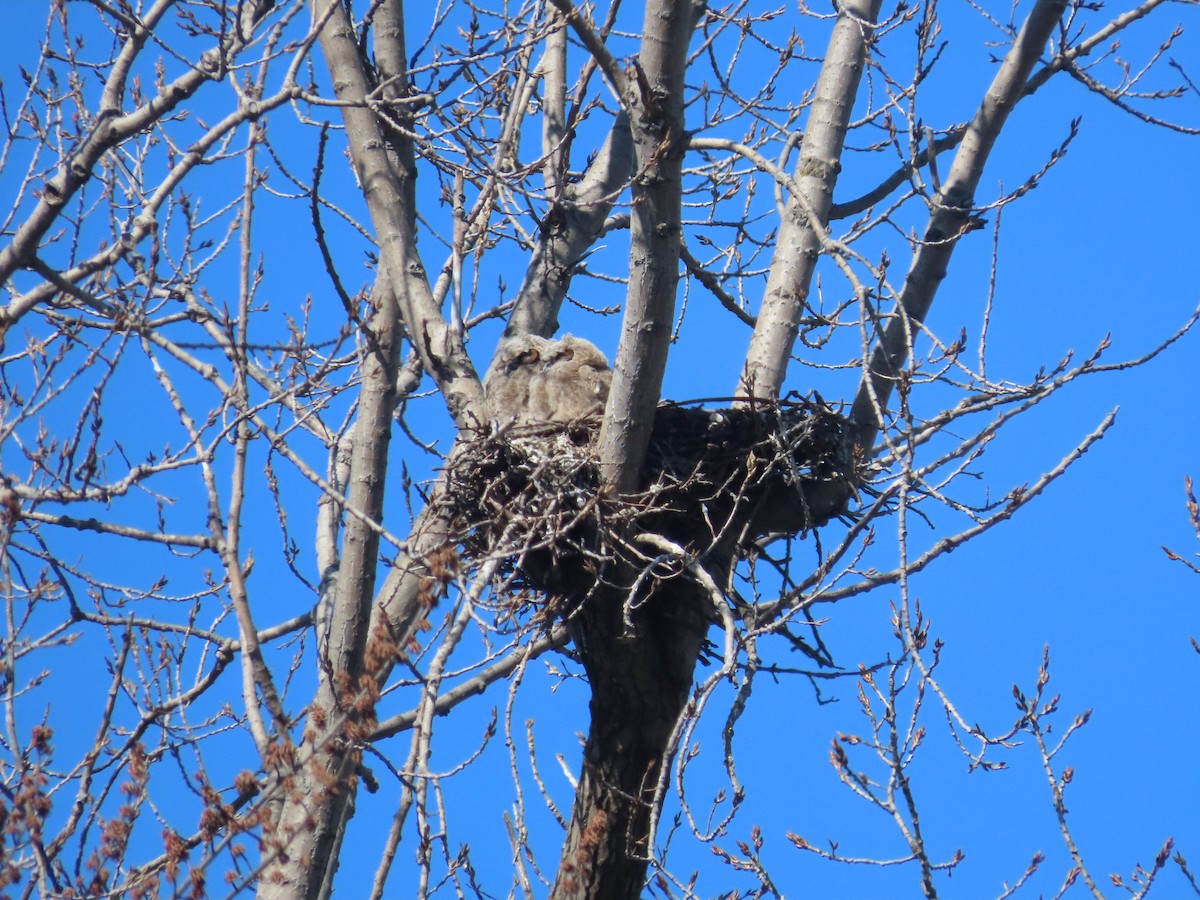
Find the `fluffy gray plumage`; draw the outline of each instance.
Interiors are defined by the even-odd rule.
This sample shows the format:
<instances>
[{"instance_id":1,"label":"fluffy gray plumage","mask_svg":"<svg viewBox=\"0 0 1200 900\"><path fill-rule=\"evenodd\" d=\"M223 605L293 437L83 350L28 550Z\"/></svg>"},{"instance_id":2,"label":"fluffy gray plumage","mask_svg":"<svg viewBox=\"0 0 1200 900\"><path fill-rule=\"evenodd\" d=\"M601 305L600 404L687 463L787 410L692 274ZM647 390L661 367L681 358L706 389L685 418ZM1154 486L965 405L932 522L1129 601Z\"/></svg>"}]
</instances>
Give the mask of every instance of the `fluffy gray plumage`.
<instances>
[{"instance_id":1,"label":"fluffy gray plumage","mask_svg":"<svg viewBox=\"0 0 1200 900\"><path fill-rule=\"evenodd\" d=\"M485 380L485 394L499 422L523 424L534 422L565 422L601 413L607 400L611 381L611 370L604 354L589 341L569 335L554 341L531 335L521 335L502 340Z\"/></svg>"},{"instance_id":2,"label":"fluffy gray plumage","mask_svg":"<svg viewBox=\"0 0 1200 900\"><path fill-rule=\"evenodd\" d=\"M484 380L485 395L498 421L503 423L513 421L520 423L531 421L530 408L530 382L543 366L551 341L536 335L527 334L503 339Z\"/></svg>"},{"instance_id":3,"label":"fluffy gray plumage","mask_svg":"<svg viewBox=\"0 0 1200 900\"><path fill-rule=\"evenodd\" d=\"M543 366L534 374L529 387L529 413L531 418L538 421L565 422L583 417L602 413L609 394L612 374L606 357L596 346L583 339L566 334L561 340L552 342L545 348Z\"/></svg>"}]
</instances>

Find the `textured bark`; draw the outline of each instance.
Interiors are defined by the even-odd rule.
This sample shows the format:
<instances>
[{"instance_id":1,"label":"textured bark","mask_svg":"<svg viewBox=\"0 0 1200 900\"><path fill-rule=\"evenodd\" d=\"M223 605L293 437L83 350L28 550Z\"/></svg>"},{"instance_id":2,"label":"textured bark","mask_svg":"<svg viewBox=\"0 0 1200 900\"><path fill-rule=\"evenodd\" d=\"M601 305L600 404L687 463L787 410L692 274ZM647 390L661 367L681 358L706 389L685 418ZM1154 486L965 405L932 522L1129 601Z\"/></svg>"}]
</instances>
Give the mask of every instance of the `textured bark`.
<instances>
[{"instance_id":1,"label":"textured bark","mask_svg":"<svg viewBox=\"0 0 1200 900\"><path fill-rule=\"evenodd\" d=\"M776 243L763 301L736 393L738 398L778 398L798 331L829 216L847 130L863 72L874 23L878 16L882 0L850 0L841 5L815 90L815 95L794 177L800 195L789 197Z\"/></svg>"},{"instance_id":2,"label":"textured bark","mask_svg":"<svg viewBox=\"0 0 1200 900\"><path fill-rule=\"evenodd\" d=\"M586 596L570 623L574 642L587 670L591 693L589 734L553 898L635 898L641 895L651 851L650 826L654 792L667 757L669 739L686 702L707 622L702 599L685 587L662 591L627 614L627 585L633 585L633 572L618 573L615 582ZM617 72L601 46L592 50L621 96L630 124L636 164L631 203L631 242L628 292L611 390L597 448L604 487L620 494L638 489L659 400L675 308L681 240L682 161L686 144L683 97L688 43L703 7L688 0L660 0L646 4L641 51L627 78ZM586 44L596 45L595 36L572 20Z\"/></svg>"},{"instance_id":3,"label":"textured bark","mask_svg":"<svg viewBox=\"0 0 1200 900\"><path fill-rule=\"evenodd\" d=\"M960 237L976 226L972 218L975 193L992 148L1013 108L1028 93L1027 80L1066 8L1066 0L1038 0L1010 49L961 141L950 171L932 209L923 240L917 250L892 316L873 350L849 416L856 427L858 444L872 446L883 424L882 416L902 368L911 352L916 333L928 313Z\"/></svg>"},{"instance_id":4,"label":"textured bark","mask_svg":"<svg viewBox=\"0 0 1200 900\"><path fill-rule=\"evenodd\" d=\"M608 486L620 493L636 489L660 396L675 308L681 239L682 162L684 153L684 77L687 49L700 7L687 0L659 0L646 4L641 51L633 76L624 80L624 104L630 118L637 171L632 185L630 270L626 305L610 395L600 439L599 456Z\"/></svg>"},{"instance_id":5,"label":"textured bark","mask_svg":"<svg viewBox=\"0 0 1200 900\"><path fill-rule=\"evenodd\" d=\"M349 499L341 556L325 608L319 687L310 708L300 750L303 762L287 781L269 840L272 851L258 889L259 898L324 897L331 892L340 843L353 809L358 736L372 724L369 697L377 673L366 671L367 645L379 553L377 523L381 522L396 388L402 320L428 371L433 372L451 411L462 422L478 420L483 407L481 387L460 342L442 320L431 295L415 246L412 185L398 178L396 160L403 160L404 146L385 142L375 112L363 106L346 106L343 111L352 160L362 185L380 246L383 269L366 335L362 381L352 452ZM361 103L370 90L354 31L341 6L313 0L313 19L326 21L319 38L339 99ZM389 21L389 41L402 37L402 23L394 17Z\"/></svg>"},{"instance_id":6,"label":"textured bark","mask_svg":"<svg viewBox=\"0 0 1200 900\"><path fill-rule=\"evenodd\" d=\"M644 886L650 853L649 834L654 795L663 766L670 764L666 754L670 737L686 703L707 625L703 598L677 580L671 590L661 590L626 621L623 614L624 592L609 589L592 595L571 622L572 635L587 672L592 694L590 705L591 722L570 823L552 896L554 900L638 898Z\"/></svg>"},{"instance_id":7,"label":"textured bark","mask_svg":"<svg viewBox=\"0 0 1200 900\"><path fill-rule=\"evenodd\" d=\"M416 230L416 182L417 172L412 142L408 135L412 133L412 109L404 102L410 93L407 71L406 46L402 0L381 0L375 13L374 34L375 63L384 98L394 104L384 130L392 151L392 166L402 197L401 211L407 216L409 230Z\"/></svg>"},{"instance_id":8,"label":"textured bark","mask_svg":"<svg viewBox=\"0 0 1200 900\"><path fill-rule=\"evenodd\" d=\"M366 199L382 262L408 336L427 373L434 379L452 417L460 427L471 428L486 420L481 382L465 350L462 335L446 323L435 300L416 245L411 187L403 186L391 158L391 143L386 140L377 113L365 103L372 89L354 29L342 5L331 0L311 0L314 18L326 22L320 33L320 46L330 72L336 97L347 104L342 109L351 158Z\"/></svg>"},{"instance_id":9,"label":"textured bark","mask_svg":"<svg viewBox=\"0 0 1200 900\"><path fill-rule=\"evenodd\" d=\"M319 625L320 681L309 712L301 749L309 757L286 783L268 842L272 850L257 892L260 898L324 897L330 892L345 824L352 814L355 787L354 770L360 756L347 736L363 728L363 709L356 704L356 696L372 676L364 668L380 541L375 524L382 521L400 342L397 306L384 286L371 323L354 434L345 531L336 572L327 574L325 615Z\"/></svg>"}]
</instances>

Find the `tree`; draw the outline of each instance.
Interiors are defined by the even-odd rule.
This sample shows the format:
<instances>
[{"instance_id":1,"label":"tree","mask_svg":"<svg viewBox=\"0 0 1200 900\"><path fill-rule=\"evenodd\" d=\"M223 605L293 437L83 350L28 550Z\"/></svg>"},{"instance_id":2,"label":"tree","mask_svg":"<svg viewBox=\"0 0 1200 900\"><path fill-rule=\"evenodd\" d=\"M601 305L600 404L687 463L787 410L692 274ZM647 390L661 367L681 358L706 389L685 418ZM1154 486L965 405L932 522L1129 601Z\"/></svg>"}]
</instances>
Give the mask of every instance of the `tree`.
<instances>
[{"instance_id":1,"label":"tree","mask_svg":"<svg viewBox=\"0 0 1200 900\"><path fill-rule=\"evenodd\" d=\"M704 843L727 828L744 796L731 742L757 676L803 653L816 677L837 672L815 609L895 584L896 656L853 671L888 778L878 791L850 762L860 739L835 744L833 762L849 785L896 819L927 897L941 867L925 844L906 773L922 733L896 721L896 700L909 682L935 696L974 767L1020 732L1043 741L1048 660L1012 731L994 736L967 722L934 677L939 653L908 585L918 571L1023 509L1107 432L1111 416L1031 483L983 497L969 484L999 429L1083 378L1147 362L1195 321L1135 360L1068 357L1021 383L991 377L985 363L990 298L976 309L978 351L925 325L954 253L1042 181L1078 134L1078 122L1016 189L980 200L986 166L1015 109L1060 75L1153 126L1196 132L1158 115L1156 104L1197 93L1182 65L1179 87L1141 87L1168 62L1178 29L1137 69L1102 51L1162 0L1107 16L1091 4L1038 0L1009 24L980 13L999 65L963 122L925 102L944 50L938 6L846 0L830 16L653 0L641 12L551 4L404 9L399 0L104 3L52 4L38 55L7 88L3 180L12 199L0 250L4 525L7 882L48 895L215 893L214 874L264 897L323 897L364 862L347 834L364 790L390 796L395 811L373 881L381 897L401 840L413 833L421 896L444 878L475 891L471 854L446 831L442 774L431 765L439 719L470 697L511 684L504 729L517 773L513 696L535 658L589 687L589 718L581 762L562 751L576 788L569 815L542 782L529 732L531 779L566 832L555 873L529 833L522 796L509 823L517 890L563 898L640 896L649 878L663 895L692 893L667 864L669 802ZM517 377L491 354L516 336L554 337L568 315L602 344L610 314L621 323L604 414L566 422L514 420L495 408L491 386ZM680 331L718 312L747 333L720 350L743 365L732 397L662 404L668 356L712 352ZM672 787L691 760L692 737L728 686L723 762L730 785L705 826ZM82 742L43 708L43 675L69 645L74 659L107 660L109 681L79 689L102 710ZM756 838L725 861L775 893ZM938 520L951 533L925 546L908 543L911 518ZM833 397L787 389L798 363ZM375 748L401 733L411 737L403 760ZM877 545L887 520L899 536L887 563Z\"/></svg>"}]
</instances>

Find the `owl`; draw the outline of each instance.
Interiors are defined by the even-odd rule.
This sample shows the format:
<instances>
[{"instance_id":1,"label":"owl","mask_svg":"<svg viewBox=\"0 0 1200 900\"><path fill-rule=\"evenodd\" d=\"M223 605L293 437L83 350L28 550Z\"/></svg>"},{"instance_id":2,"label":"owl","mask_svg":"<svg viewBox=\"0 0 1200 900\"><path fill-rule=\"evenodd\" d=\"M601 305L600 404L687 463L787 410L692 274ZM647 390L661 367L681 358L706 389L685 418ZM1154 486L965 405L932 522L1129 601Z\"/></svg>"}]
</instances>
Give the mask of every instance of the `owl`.
<instances>
[{"instance_id":1,"label":"owl","mask_svg":"<svg viewBox=\"0 0 1200 900\"><path fill-rule=\"evenodd\" d=\"M608 397L612 375L607 359L598 348L586 340L567 335L560 340L551 342L543 349L541 366L533 373L529 388L529 417L535 421L564 422L602 413Z\"/></svg>"},{"instance_id":2,"label":"owl","mask_svg":"<svg viewBox=\"0 0 1200 900\"><path fill-rule=\"evenodd\" d=\"M530 386L535 375L540 372L553 342L532 333L502 339L484 381L485 396L498 421L502 423L514 422L524 424L533 420L530 411Z\"/></svg>"}]
</instances>

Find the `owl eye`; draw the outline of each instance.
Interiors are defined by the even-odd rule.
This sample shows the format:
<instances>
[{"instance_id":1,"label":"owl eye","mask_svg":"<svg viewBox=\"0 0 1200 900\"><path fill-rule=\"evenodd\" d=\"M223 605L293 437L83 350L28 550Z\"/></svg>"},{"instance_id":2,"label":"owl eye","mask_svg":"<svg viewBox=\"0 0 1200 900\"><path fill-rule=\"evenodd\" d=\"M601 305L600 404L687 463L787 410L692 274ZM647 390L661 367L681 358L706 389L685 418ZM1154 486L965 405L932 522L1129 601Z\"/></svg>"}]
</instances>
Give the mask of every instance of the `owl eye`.
<instances>
[{"instance_id":1,"label":"owl eye","mask_svg":"<svg viewBox=\"0 0 1200 900\"><path fill-rule=\"evenodd\" d=\"M539 352L535 349L528 349L509 361L505 368L509 373L519 367L535 363L539 360L540 356Z\"/></svg>"}]
</instances>

